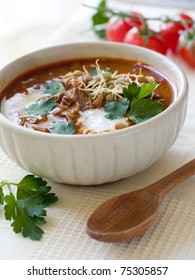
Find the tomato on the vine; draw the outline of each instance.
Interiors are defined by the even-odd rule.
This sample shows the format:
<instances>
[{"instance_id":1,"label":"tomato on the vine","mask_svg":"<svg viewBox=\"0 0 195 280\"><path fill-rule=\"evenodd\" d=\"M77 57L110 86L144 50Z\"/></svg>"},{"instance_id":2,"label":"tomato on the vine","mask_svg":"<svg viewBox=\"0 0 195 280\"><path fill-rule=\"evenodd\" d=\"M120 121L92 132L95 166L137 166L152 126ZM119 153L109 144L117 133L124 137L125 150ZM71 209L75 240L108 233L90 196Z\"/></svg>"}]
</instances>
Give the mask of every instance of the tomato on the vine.
<instances>
[{"instance_id":1,"label":"tomato on the vine","mask_svg":"<svg viewBox=\"0 0 195 280\"><path fill-rule=\"evenodd\" d=\"M185 62L193 67L195 67L195 31L193 30L188 30L182 33L181 34L178 41L178 52L181 57L182 57Z\"/></svg>"},{"instance_id":2,"label":"tomato on the vine","mask_svg":"<svg viewBox=\"0 0 195 280\"><path fill-rule=\"evenodd\" d=\"M115 42L121 42L145 47L166 55L168 50L173 53L178 54L189 64L195 67L195 20L189 15L185 13L178 13L175 17L165 16L150 17L144 16L138 12L122 12L108 8L106 0L101 0L97 8L97 12L92 17L93 31L100 37ZM161 22L157 33L150 29L150 22L153 20ZM178 42L180 46L178 47Z\"/></svg>"},{"instance_id":3,"label":"tomato on the vine","mask_svg":"<svg viewBox=\"0 0 195 280\"><path fill-rule=\"evenodd\" d=\"M131 17L121 18L117 16L114 16L110 18L106 25L106 31L105 29L106 38L110 41L118 42L122 42L127 32L135 26L142 26L143 22L145 22L141 19L143 18L142 15L136 12L132 12L131 15L134 16L138 16L137 18Z\"/></svg>"},{"instance_id":4,"label":"tomato on the vine","mask_svg":"<svg viewBox=\"0 0 195 280\"><path fill-rule=\"evenodd\" d=\"M174 54L176 51L177 45L179 37L179 33L181 30L185 30L185 28L189 28L192 27L193 21L193 20L189 15L182 13L181 12L178 16L178 21L176 22L171 20L166 22L162 24L160 33L166 44L168 49L170 49Z\"/></svg>"},{"instance_id":5,"label":"tomato on the vine","mask_svg":"<svg viewBox=\"0 0 195 280\"><path fill-rule=\"evenodd\" d=\"M157 34L153 31L148 29L147 27L141 28L134 27L129 31L127 33L124 39L124 43L136 45L148 48L158 52L165 55L167 51L167 48L163 40L160 36L161 35Z\"/></svg>"}]
</instances>

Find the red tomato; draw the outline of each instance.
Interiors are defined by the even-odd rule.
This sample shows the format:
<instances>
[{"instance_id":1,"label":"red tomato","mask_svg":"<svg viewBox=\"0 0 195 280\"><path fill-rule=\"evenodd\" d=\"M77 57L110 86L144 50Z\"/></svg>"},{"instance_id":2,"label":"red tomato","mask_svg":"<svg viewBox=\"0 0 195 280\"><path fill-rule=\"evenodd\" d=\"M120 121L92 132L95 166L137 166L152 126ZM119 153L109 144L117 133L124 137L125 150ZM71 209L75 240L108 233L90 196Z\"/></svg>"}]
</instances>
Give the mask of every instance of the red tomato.
<instances>
[{"instance_id":1,"label":"red tomato","mask_svg":"<svg viewBox=\"0 0 195 280\"><path fill-rule=\"evenodd\" d=\"M118 42L122 42L125 35L132 27L128 24L126 20L122 19L120 19L117 17L112 17L108 22L106 26L106 38L110 41Z\"/></svg>"},{"instance_id":2,"label":"red tomato","mask_svg":"<svg viewBox=\"0 0 195 280\"><path fill-rule=\"evenodd\" d=\"M128 32L125 37L123 42L129 44L137 45L140 46L148 48L163 54L166 54L167 50L167 48L164 42L161 38L161 37L157 35L153 32L150 30L146 30L144 31L143 29L139 30L136 26L129 31Z\"/></svg>"},{"instance_id":3,"label":"red tomato","mask_svg":"<svg viewBox=\"0 0 195 280\"><path fill-rule=\"evenodd\" d=\"M129 30L135 25L140 26L143 24L144 20L142 20L142 15L136 12L133 12L130 14L140 16L140 20L139 18L127 18L123 19L116 16L114 16L110 19L106 25L106 37L109 41L122 42L123 42L124 37Z\"/></svg>"},{"instance_id":4,"label":"red tomato","mask_svg":"<svg viewBox=\"0 0 195 280\"><path fill-rule=\"evenodd\" d=\"M195 31L191 30L193 31L187 31L180 35L178 42L178 52L181 57L182 57L185 62L193 67L195 67Z\"/></svg>"},{"instance_id":5,"label":"red tomato","mask_svg":"<svg viewBox=\"0 0 195 280\"><path fill-rule=\"evenodd\" d=\"M180 20L180 22L170 22L172 21L167 22L162 25L160 33L166 44L168 49L175 53L176 51L178 41L179 37L179 31L184 30L185 30L185 23L186 23L188 27L192 27L193 21L193 19L189 16L186 14L182 13L178 15L178 20ZM183 25L182 23L183 20ZM186 22L187 21L189 22Z\"/></svg>"},{"instance_id":6,"label":"red tomato","mask_svg":"<svg viewBox=\"0 0 195 280\"><path fill-rule=\"evenodd\" d=\"M136 17L134 18L132 17L126 18L126 20L129 24L130 25L133 27L136 26L140 26L140 27L144 25L145 25L146 22L142 14L141 14L137 12L131 12L133 13L129 13L133 16L137 16L137 19Z\"/></svg>"}]
</instances>

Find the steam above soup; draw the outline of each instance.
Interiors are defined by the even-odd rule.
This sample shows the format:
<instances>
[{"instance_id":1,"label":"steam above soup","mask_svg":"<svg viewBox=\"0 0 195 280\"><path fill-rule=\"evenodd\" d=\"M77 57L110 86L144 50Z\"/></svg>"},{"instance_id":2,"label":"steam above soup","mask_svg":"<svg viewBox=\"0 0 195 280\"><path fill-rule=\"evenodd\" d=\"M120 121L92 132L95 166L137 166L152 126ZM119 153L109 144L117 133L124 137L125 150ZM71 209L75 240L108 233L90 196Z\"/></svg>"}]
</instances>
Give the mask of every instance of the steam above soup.
<instances>
[{"instance_id":1,"label":"steam above soup","mask_svg":"<svg viewBox=\"0 0 195 280\"><path fill-rule=\"evenodd\" d=\"M6 88L2 94L1 110L6 117L15 123L24 127L42 132L62 134L92 134L112 131L125 128L147 120L160 113L168 107L173 99L173 90L171 85L168 81L162 74L151 67L140 62L107 58L92 58L86 59L74 60L46 66L36 69L24 74L16 79Z\"/></svg>"}]
</instances>

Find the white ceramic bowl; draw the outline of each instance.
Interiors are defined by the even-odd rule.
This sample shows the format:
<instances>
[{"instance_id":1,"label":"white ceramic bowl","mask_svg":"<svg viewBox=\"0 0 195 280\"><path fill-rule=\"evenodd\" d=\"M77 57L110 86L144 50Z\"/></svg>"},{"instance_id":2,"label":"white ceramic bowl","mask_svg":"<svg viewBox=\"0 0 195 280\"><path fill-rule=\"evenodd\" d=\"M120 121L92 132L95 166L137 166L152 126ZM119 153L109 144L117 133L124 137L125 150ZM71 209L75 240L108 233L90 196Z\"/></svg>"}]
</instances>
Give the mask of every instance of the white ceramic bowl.
<instances>
[{"instance_id":1,"label":"white ceramic bowl","mask_svg":"<svg viewBox=\"0 0 195 280\"><path fill-rule=\"evenodd\" d=\"M166 57L147 49L123 44L111 43L80 43L57 46L40 50L15 60L0 71L0 91L16 77L25 72L40 65L62 60L85 57L96 57L100 56L123 58L139 60L154 66L167 76L172 83L175 89L175 95L174 102L163 112L149 120L131 127L113 132L93 135L59 135L43 133L30 130L12 123L4 115L0 114L0 143L2 148L7 155L20 166L33 173L50 179L57 182L81 185L94 185L113 181L130 176L148 167L160 158L169 148L174 143L183 124L185 118L187 103L188 84L184 74L177 66Z\"/></svg>"}]
</instances>

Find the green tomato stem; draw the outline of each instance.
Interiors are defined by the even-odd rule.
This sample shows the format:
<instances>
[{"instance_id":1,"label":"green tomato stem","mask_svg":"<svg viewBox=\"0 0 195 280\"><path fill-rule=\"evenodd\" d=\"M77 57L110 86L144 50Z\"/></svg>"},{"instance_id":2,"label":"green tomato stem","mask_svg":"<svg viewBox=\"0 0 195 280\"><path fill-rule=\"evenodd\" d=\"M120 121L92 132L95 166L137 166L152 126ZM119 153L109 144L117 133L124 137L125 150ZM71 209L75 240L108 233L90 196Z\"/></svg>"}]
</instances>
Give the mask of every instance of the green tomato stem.
<instances>
[{"instance_id":1,"label":"green tomato stem","mask_svg":"<svg viewBox=\"0 0 195 280\"><path fill-rule=\"evenodd\" d=\"M109 8L97 7L86 4L83 4L83 6L92 9L97 10L99 12L107 12L111 14L111 15L115 15L124 18L128 17L129 18L133 18L138 19L142 18L147 21L153 20L153 21L170 22L180 23L182 21L180 20L175 20L171 18L165 16L155 17L146 17L134 15L128 13L117 11L115 11ZM185 24L195 22L194 20L185 20Z\"/></svg>"}]
</instances>

